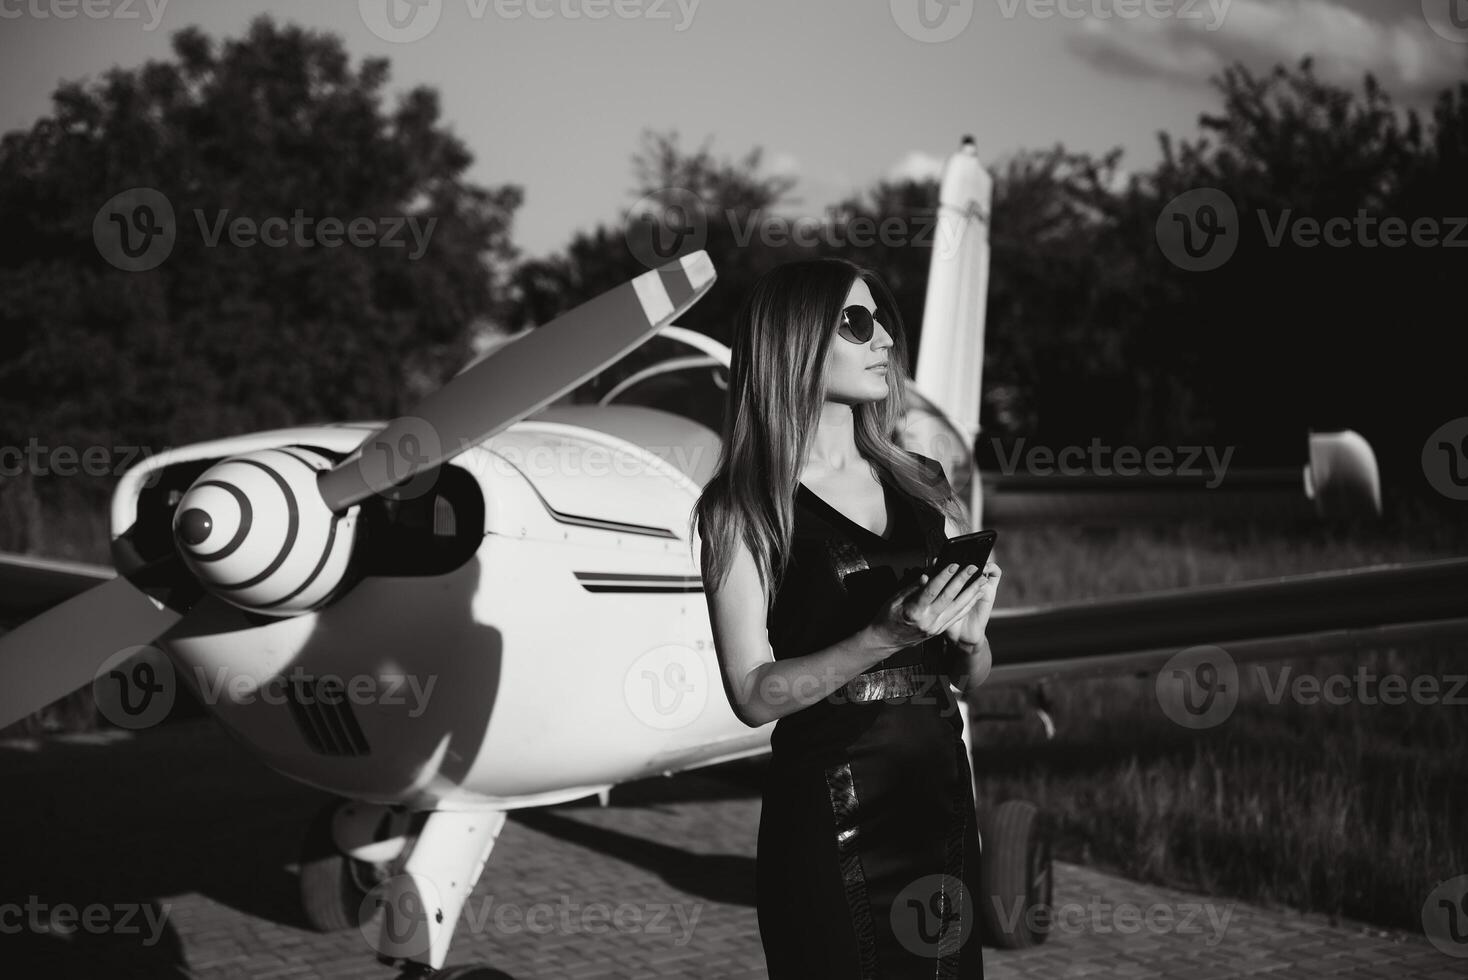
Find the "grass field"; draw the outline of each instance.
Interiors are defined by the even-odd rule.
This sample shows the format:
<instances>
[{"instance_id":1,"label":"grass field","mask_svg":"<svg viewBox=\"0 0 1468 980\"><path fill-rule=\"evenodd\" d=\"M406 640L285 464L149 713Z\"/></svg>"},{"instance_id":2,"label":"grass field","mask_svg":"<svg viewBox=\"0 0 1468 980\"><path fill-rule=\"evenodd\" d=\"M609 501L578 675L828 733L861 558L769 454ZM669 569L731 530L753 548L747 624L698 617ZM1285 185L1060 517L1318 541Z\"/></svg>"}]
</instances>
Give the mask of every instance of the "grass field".
<instances>
[{"instance_id":1,"label":"grass field","mask_svg":"<svg viewBox=\"0 0 1468 980\"><path fill-rule=\"evenodd\" d=\"M1285 905L1420 931L1422 903L1439 880L1468 872L1468 839L1459 820L1468 806L1468 686L1457 692L1456 704L1369 704L1353 696L1342 703L1303 703L1279 692L1282 679L1340 674L1437 678L1443 696L1453 689L1447 679L1468 673L1467 642L1273 663L1241 671L1241 700L1225 723L1196 732L1171 723L1159 706L1154 678L1111 678L1049 685L1057 734L1047 742L1038 723L987 722L976 731L976 764L982 805L1020 797L1042 806L1056 828L1058 857L1219 896ZM1379 524L1348 526L1239 527L1205 522L1114 529L1016 528L1006 531L996 559L1005 570L1000 604L1028 605L1075 598L1239 581L1377 563L1468 555L1468 528L1424 507L1399 504ZM979 711L1014 710L1019 693L997 688L974 701Z\"/></svg>"}]
</instances>

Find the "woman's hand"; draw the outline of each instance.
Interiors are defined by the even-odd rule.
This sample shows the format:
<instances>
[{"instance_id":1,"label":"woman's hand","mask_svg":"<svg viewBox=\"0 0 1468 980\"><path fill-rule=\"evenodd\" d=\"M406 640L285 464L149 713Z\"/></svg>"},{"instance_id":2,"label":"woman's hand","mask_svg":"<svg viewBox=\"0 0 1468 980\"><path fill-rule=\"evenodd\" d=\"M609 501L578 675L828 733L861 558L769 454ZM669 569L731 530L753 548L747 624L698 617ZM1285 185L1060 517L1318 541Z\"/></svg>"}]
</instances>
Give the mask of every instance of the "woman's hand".
<instances>
[{"instance_id":1,"label":"woman's hand","mask_svg":"<svg viewBox=\"0 0 1468 980\"><path fill-rule=\"evenodd\" d=\"M984 640L986 628L990 618L1002 572L999 566L991 560L986 565L982 574L973 578L972 583L978 588L965 590L965 596L972 590L973 596L968 602L968 608L949 621L943 631L944 636L967 650L973 650Z\"/></svg>"},{"instance_id":2,"label":"woman's hand","mask_svg":"<svg viewBox=\"0 0 1468 980\"><path fill-rule=\"evenodd\" d=\"M949 565L930 576L923 574L914 582L894 592L869 625L886 645L899 649L918 644L945 631L982 599L982 588L987 580L974 565L963 566ZM989 617L986 611L978 628L980 638ZM987 606L992 608L992 595Z\"/></svg>"}]
</instances>

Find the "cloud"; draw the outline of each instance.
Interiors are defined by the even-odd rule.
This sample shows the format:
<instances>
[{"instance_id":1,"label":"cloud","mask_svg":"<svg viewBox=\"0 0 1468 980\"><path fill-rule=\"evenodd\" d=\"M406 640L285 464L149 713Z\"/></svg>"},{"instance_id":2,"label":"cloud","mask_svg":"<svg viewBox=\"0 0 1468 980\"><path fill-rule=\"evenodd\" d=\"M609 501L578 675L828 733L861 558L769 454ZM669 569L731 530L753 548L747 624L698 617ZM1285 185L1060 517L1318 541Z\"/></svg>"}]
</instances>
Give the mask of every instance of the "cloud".
<instances>
[{"instance_id":1,"label":"cloud","mask_svg":"<svg viewBox=\"0 0 1468 980\"><path fill-rule=\"evenodd\" d=\"M922 151L912 150L900 158L887 172L886 178L891 181L937 179L941 176L942 169L945 162L943 158Z\"/></svg>"},{"instance_id":2,"label":"cloud","mask_svg":"<svg viewBox=\"0 0 1468 980\"><path fill-rule=\"evenodd\" d=\"M796 177L800 176L801 168L799 159L789 152L779 152L772 155L765 168L770 173L776 175Z\"/></svg>"},{"instance_id":3,"label":"cloud","mask_svg":"<svg viewBox=\"0 0 1468 980\"><path fill-rule=\"evenodd\" d=\"M1203 82L1237 60L1259 72L1281 64L1292 67L1305 55L1314 55L1316 75L1325 80L1351 88L1358 88L1366 72L1372 72L1391 95L1410 102L1431 97L1464 76L1464 47L1437 36L1422 17L1406 16L1388 24L1328 0L1225 0L1216 8L1206 8L1202 17L1162 16L1129 18L1088 16L1068 42L1073 52L1104 70L1122 74Z\"/></svg>"}]
</instances>

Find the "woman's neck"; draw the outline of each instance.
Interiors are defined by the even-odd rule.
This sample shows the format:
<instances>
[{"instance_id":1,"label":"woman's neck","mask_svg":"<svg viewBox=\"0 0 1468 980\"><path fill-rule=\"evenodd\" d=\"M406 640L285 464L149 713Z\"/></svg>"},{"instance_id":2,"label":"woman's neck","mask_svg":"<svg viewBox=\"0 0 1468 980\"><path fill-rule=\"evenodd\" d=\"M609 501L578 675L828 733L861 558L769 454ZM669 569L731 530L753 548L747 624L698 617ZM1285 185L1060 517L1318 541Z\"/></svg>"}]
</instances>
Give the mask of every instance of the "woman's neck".
<instances>
[{"instance_id":1,"label":"woman's neck","mask_svg":"<svg viewBox=\"0 0 1468 980\"><path fill-rule=\"evenodd\" d=\"M838 402L827 401L823 406L820 418L809 448L805 468L819 473L837 473L845 471L850 465L862 463L854 438L854 413L851 405Z\"/></svg>"}]
</instances>

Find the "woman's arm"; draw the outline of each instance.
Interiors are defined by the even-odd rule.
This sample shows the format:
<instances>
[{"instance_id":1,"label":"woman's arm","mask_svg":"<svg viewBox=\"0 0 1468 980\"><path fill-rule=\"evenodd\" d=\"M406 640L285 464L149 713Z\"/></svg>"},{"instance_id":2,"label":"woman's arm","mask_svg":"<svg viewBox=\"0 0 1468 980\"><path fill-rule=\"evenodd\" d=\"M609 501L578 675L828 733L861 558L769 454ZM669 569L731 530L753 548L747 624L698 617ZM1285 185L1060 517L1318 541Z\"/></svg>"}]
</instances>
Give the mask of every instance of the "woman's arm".
<instances>
[{"instance_id":1,"label":"woman's arm","mask_svg":"<svg viewBox=\"0 0 1468 980\"><path fill-rule=\"evenodd\" d=\"M801 656L776 661L769 643L766 622L768 607L752 554L742 541L736 543L729 571L719 589L704 588L725 691L736 716L749 727L759 727L819 701L895 651L870 625L826 648ZM705 569L705 584L713 578Z\"/></svg>"},{"instance_id":2,"label":"woman's arm","mask_svg":"<svg viewBox=\"0 0 1468 980\"><path fill-rule=\"evenodd\" d=\"M956 672L949 675L953 687L962 695L966 696L977 689L988 677L992 668L992 653L986 635L978 644L972 647L949 640L948 645L954 657Z\"/></svg>"},{"instance_id":3,"label":"woman's arm","mask_svg":"<svg viewBox=\"0 0 1468 980\"><path fill-rule=\"evenodd\" d=\"M954 662L953 669L949 675L951 684L961 695L966 697L978 688L988 677L992 669L992 652L986 634L977 645L969 646L944 638ZM958 536L962 530L945 516L945 535L950 538Z\"/></svg>"}]
</instances>

